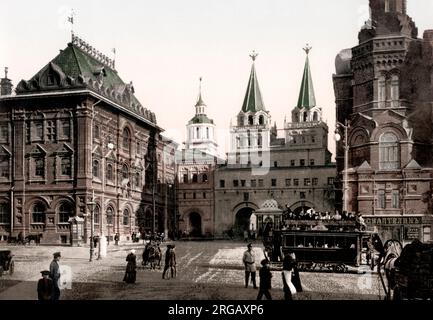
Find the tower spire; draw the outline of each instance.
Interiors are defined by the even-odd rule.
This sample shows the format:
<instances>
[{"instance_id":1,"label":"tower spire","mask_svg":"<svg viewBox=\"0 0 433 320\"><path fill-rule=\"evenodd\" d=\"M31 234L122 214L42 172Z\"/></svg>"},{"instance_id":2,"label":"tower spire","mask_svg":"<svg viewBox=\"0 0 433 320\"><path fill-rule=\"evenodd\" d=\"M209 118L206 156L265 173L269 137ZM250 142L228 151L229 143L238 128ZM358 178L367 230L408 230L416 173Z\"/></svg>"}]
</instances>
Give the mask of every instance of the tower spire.
<instances>
[{"instance_id":1,"label":"tower spire","mask_svg":"<svg viewBox=\"0 0 433 320\"><path fill-rule=\"evenodd\" d=\"M199 94L196 105L195 104L196 110L196 115L206 114L205 113L205 109L206 105L203 100L202 97L202 83L203 77L200 77L199 80Z\"/></svg>"},{"instance_id":2,"label":"tower spire","mask_svg":"<svg viewBox=\"0 0 433 320\"><path fill-rule=\"evenodd\" d=\"M254 50L250 56L253 62L252 66L248 85L247 90L243 104L242 109L243 112L249 112L266 111L256 74L255 65L255 61L259 55Z\"/></svg>"},{"instance_id":3,"label":"tower spire","mask_svg":"<svg viewBox=\"0 0 433 320\"><path fill-rule=\"evenodd\" d=\"M301 109L306 108L308 109L316 106L316 103L314 90L309 61L309 54L313 48L308 44L303 49L306 53L306 59L303 76L297 107Z\"/></svg>"}]
</instances>

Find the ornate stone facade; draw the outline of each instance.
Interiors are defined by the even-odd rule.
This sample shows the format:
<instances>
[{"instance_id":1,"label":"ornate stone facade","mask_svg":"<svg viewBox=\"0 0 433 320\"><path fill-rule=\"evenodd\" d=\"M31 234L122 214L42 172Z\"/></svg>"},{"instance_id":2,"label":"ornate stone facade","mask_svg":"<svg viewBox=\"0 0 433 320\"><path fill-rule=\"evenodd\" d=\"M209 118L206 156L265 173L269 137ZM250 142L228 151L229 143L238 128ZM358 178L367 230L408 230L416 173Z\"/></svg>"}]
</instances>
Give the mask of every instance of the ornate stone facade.
<instances>
[{"instance_id":1,"label":"ornate stone facade","mask_svg":"<svg viewBox=\"0 0 433 320\"><path fill-rule=\"evenodd\" d=\"M371 18L359 33L359 45L351 49L344 50L337 56L336 63L337 72L334 76L334 84L337 108L337 119L341 124L349 120L348 141L349 148L348 186L348 211L363 213L368 222L389 221L378 218L411 217L418 217L421 222L415 225L391 224L386 223L370 226L379 228L384 239L394 238L404 241L411 241L417 229L419 239L427 241L431 239L432 210L431 210L433 130L431 118L433 102L431 76L433 40L433 31L425 31L423 39L416 38L418 31L415 24L406 12L406 0L370 0ZM339 173L344 171L344 145L340 142L337 146L337 160ZM411 233L407 233L407 228L411 228Z\"/></svg>"}]
</instances>

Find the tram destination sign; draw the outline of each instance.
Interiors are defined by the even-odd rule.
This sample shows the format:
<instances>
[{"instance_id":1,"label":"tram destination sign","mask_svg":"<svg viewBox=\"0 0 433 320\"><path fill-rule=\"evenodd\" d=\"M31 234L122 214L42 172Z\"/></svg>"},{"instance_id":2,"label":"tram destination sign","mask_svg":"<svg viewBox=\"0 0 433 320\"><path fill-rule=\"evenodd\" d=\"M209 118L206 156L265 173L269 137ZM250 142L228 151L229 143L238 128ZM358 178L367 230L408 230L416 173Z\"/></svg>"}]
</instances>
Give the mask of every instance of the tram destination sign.
<instances>
[{"instance_id":1,"label":"tram destination sign","mask_svg":"<svg viewBox=\"0 0 433 320\"><path fill-rule=\"evenodd\" d=\"M364 218L366 224L371 225L418 225L422 224L422 217L378 217L376 218Z\"/></svg>"}]
</instances>

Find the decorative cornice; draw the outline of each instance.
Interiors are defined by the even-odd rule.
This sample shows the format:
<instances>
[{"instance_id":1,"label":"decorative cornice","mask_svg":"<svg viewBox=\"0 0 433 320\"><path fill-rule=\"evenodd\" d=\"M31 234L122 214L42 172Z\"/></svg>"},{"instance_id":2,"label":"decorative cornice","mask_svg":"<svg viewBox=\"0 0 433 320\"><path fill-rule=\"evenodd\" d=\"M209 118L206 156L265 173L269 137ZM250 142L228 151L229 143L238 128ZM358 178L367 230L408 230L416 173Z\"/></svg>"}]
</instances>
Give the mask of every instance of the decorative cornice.
<instances>
[{"instance_id":1,"label":"decorative cornice","mask_svg":"<svg viewBox=\"0 0 433 320\"><path fill-rule=\"evenodd\" d=\"M97 50L89 44L74 34L72 34L72 44L76 46L78 48L91 56L99 62L111 68L111 69L115 70L115 61Z\"/></svg>"}]
</instances>

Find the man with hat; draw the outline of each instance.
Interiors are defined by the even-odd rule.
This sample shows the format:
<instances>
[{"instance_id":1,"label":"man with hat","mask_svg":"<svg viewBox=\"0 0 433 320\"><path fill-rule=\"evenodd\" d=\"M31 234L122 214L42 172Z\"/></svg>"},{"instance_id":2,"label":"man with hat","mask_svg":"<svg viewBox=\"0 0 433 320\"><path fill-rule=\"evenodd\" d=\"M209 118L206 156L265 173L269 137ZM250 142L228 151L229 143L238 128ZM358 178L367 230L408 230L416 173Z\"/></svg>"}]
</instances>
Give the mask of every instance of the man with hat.
<instances>
[{"instance_id":1,"label":"man with hat","mask_svg":"<svg viewBox=\"0 0 433 320\"><path fill-rule=\"evenodd\" d=\"M60 296L60 287L59 289L60 277L61 273L60 272L60 268L58 263L60 259L61 255L60 251L55 253L53 255L53 260L50 265L50 271L49 269L50 277L53 282L53 287L54 289L52 297L52 300L59 300Z\"/></svg>"},{"instance_id":2,"label":"man with hat","mask_svg":"<svg viewBox=\"0 0 433 320\"><path fill-rule=\"evenodd\" d=\"M41 271L42 277L43 278L38 281L37 290L38 296L38 300L52 300L53 292L54 292L53 281L49 278L50 274L50 271L46 270L43 271Z\"/></svg>"},{"instance_id":3,"label":"man with hat","mask_svg":"<svg viewBox=\"0 0 433 320\"><path fill-rule=\"evenodd\" d=\"M242 260L245 267L245 288L248 288L249 278L251 273L251 278L253 285L254 289L258 289L256 285L256 271L255 258L255 254L252 248L252 243L249 243L247 247L248 247L248 250L244 252L243 258Z\"/></svg>"}]
</instances>

